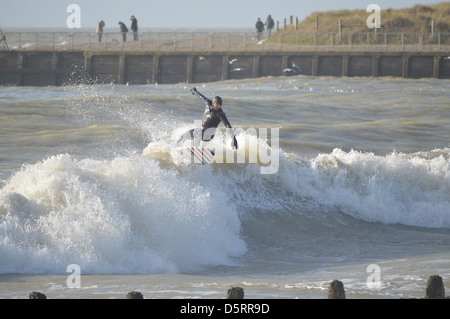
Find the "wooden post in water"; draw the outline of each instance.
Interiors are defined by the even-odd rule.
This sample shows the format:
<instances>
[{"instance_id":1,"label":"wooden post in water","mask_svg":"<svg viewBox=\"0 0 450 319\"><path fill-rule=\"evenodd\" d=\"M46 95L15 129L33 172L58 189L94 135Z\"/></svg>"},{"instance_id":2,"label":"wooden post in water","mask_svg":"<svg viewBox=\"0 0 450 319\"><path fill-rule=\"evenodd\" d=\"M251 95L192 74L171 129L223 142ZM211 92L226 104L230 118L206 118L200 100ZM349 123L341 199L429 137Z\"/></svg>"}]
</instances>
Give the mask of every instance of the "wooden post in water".
<instances>
[{"instance_id":1,"label":"wooden post in water","mask_svg":"<svg viewBox=\"0 0 450 319\"><path fill-rule=\"evenodd\" d=\"M441 299L445 298L445 290L442 279L439 275L433 275L428 278L427 282L426 293L426 299Z\"/></svg>"},{"instance_id":2,"label":"wooden post in water","mask_svg":"<svg viewBox=\"0 0 450 319\"><path fill-rule=\"evenodd\" d=\"M330 283L328 294L328 299L345 299L345 291L344 286L342 282L338 280L335 280Z\"/></svg>"},{"instance_id":3,"label":"wooden post in water","mask_svg":"<svg viewBox=\"0 0 450 319\"><path fill-rule=\"evenodd\" d=\"M225 299L244 299L244 292L243 288L239 287L231 287L227 292L227 298Z\"/></svg>"},{"instance_id":4,"label":"wooden post in water","mask_svg":"<svg viewBox=\"0 0 450 319\"><path fill-rule=\"evenodd\" d=\"M132 291L130 292L126 295L127 300L128 299L144 299L144 298L141 292L134 291Z\"/></svg>"},{"instance_id":5,"label":"wooden post in water","mask_svg":"<svg viewBox=\"0 0 450 319\"><path fill-rule=\"evenodd\" d=\"M47 299L46 295L42 293L38 292L31 292L29 295L29 299Z\"/></svg>"}]
</instances>

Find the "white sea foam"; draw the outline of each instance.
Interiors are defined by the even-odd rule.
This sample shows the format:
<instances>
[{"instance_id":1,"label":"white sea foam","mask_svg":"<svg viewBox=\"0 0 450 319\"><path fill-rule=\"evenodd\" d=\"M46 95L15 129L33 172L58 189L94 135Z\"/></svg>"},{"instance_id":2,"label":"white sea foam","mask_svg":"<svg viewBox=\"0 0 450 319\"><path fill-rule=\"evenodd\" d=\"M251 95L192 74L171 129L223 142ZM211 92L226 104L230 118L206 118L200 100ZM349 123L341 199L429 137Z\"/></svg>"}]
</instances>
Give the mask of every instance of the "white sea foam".
<instances>
[{"instance_id":1,"label":"white sea foam","mask_svg":"<svg viewBox=\"0 0 450 319\"><path fill-rule=\"evenodd\" d=\"M345 152L340 149L336 149L330 154L322 154L311 160L312 175L307 176L311 182L311 187L316 190L315 196L322 201L358 218L385 223L396 223L413 226L443 228L450 228L450 149L438 150L421 154L403 154L394 152L385 156L377 156L372 153L367 153L356 151Z\"/></svg>"},{"instance_id":2,"label":"white sea foam","mask_svg":"<svg viewBox=\"0 0 450 319\"><path fill-rule=\"evenodd\" d=\"M202 266L228 263L231 256L237 256L245 252L245 244L239 237L240 222L232 204L226 203L219 190L209 189L202 185L185 179L178 172L159 169L155 161L143 158L117 158L111 161L77 160L68 155L58 155L33 165L28 165L12 177L5 187L0 191L0 237L2 244L0 250L0 273L21 272L64 272L68 263L80 264L84 272L156 273L184 271Z\"/></svg>"},{"instance_id":3,"label":"white sea foam","mask_svg":"<svg viewBox=\"0 0 450 319\"><path fill-rule=\"evenodd\" d=\"M69 155L54 156L33 165L27 165L13 176L0 191L0 237L1 273L20 272L62 272L69 263L79 264L85 272L156 273L187 271L209 265L228 264L232 256L241 256L246 250L246 244L241 233L239 208L252 207L298 214L302 211L297 199L297 212L292 212L292 193L301 197L300 205L311 201L365 220L391 224L397 223L421 227L450 228L449 200L450 196L450 166L448 149L424 154L408 154L392 153L384 157L356 151L345 152L336 148L332 153L320 155L310 160L294 161L282 154L279 174L263 176L255 166L243 164L239 166L223 164L219 170L211 166L175 166L163 169L152 157L129 156L100 161L90 159L78 160ZM231 199L243 199L234 204Z\"/></svg>"}]
</instances>

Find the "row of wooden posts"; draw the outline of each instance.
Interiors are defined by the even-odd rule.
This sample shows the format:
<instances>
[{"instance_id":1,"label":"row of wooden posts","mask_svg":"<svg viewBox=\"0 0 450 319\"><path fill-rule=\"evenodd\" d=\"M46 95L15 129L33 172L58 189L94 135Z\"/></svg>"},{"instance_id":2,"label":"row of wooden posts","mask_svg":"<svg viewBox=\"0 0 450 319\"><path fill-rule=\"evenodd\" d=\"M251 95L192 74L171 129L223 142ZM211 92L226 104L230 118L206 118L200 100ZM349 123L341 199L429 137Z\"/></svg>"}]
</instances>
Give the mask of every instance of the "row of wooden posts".
<instances>
[{"instance_id":1,"label":"row of wooden posts","mask_svg":"<svg viewBox=\"0 0 450 319\"><path fill-rule=\"evenodd\" d=\"M365 25L344 25L342 19L339 19L338 24L338 33L341 34L344 27L347 28L358 28L365 27ZM289 21L290 21L289 25L291 26L295 26L295 30L299 30L299 21L298 17L296 17L290 16ZM433 36L436 30L435 24L435 20L433 19L431 20L430 31ZM316 18L314 24L314 28L315 32L319 32L319 16L316 16ZM285 17L284 19L283 25L286 30L287 24L287 20ZM279 25L279 21L277 21L276 24L276 31L279 31L280 27ZM374 29L375 34L378 30L378 28L374 28ZM436 31L439 32L439 30Z\"/></svg>"},{"instance_id":2,"label":"row of wooden posts","mask_svg":"<svg viewBox=\"0 0 450 319\"><path fill-rule=\"evenodd\" d=\"M425 299L445 299L445 290L442 278L438 275L433 275L428 278L427 283L425 294ZM328 295L328 299L346 299L345 294L344 284L338 280L334 280L329 284ZM231 287L227 292L226 299L244 299L244 289L240 287ZM131 291L126 295L126 299L144 299L143 293L136 291ZM38 292L31 292L29 295L29 299L47 299L46 295L42 293Z\"/></svg>"}]
</instances>

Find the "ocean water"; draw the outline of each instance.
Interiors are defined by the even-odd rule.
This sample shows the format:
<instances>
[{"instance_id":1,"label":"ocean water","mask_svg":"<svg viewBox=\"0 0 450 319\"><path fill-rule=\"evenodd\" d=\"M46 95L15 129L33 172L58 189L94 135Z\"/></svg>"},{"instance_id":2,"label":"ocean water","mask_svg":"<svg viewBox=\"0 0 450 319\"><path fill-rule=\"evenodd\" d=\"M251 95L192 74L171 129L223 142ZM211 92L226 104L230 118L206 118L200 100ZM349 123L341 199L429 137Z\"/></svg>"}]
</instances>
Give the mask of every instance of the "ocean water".
<instances>
[{"instance_id":1,"label":"ocean water","mask_svg":"<svg viewBox=\"0 0 450 319\"><path fill-rule=\"evenodd\" d=\"M383 78L301 77L266 78L199 84L197 90L210 97L221 95L224 101L223 108L235 130L245 160L205 165L190 162L176 144L177 138L201 120L204 104L190 93L186 84L133 86L107 85L52 87L0 87L0 298L27 298L30 291L42 291L49 298L124 298L127 292L137 289L147 298L224 298L229 287L243 286L246 298L326 298L329 283L336 278L345 284L347 298L424 298L426 282L430 275L441 274L446 288L450 289L450 81ZM270 160L250 161L250 153L263 145ZM219 133L215 140L233 155L227 135ZM73 274L81 274L77 286L71 289ZM262 167L273 167L270 174L263 174ZM77 265L79 272L75 273L71 265Z\"/></svg>"}]
</instances>

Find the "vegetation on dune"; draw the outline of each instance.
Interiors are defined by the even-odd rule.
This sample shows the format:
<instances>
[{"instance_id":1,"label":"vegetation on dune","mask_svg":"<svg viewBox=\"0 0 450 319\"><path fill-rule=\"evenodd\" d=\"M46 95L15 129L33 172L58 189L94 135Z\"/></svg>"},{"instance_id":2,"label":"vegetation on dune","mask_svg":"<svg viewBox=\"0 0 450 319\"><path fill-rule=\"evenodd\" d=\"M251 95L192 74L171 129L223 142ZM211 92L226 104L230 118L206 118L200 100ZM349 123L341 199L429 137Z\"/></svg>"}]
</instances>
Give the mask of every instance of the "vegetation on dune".
<instances>
[{"instance_id":1,"label":"vegetation on dune","mask_svg":"<svg viewBox=\"0 0 450 319\"><path fill-rule=\"evenodd\" d=\"M325 35L316 35L313 41L313 32L324 33L335 33L339 32L339 25L341 20L341 29L342 33L375 33L374 29L368 28L366 23L367 19L371 13L365 10L342 10L319 12L314 12L302 21L299 21L297 29L294 25L287 25L286 28L282 28L273 34L269 42L295 43L300 44L312 43L314 40L318 43L327 41L336 44L349 42L347 38L343 39L336 37L332 39ZM450 33L450 2L443 2L435 5L417 5L411 8L397 9L393 9L389 8L385 9L381 8L381 29L376 30L379 33L410 33L431 34L433 25L435 33ZM360 40L356 37L353 38L354 43L367 41L367 37L361 36ZM296 32L305 33L312 33L309 35L303 34L300 39ZM447 42L447 37L441 41Z\"/></svg>"},{"instance_id":2,"label":"vegetation on dune","mask_svg":"<svg viewBox=\"0 0 450 319\"><path fill-rule=\"evenodd\" d=\"M426 5L417 5L411 8L397 9L385 9L381 8L381 16L382 32L410 32L427 33L431 32L432 19L434 23L435 32L441 32L443 33L450 32L450 2L444 2L439 4L424 6ZM370 14L364 10L340 10L336 11L315 12L299 23L298 30L304 32L312 32L316 31L323 32L338 32L339 20L342 20L343 27L343 31L358 32L366 32L371 30L367 28L366 21ZM317 16L319 21L319 30L316 30L316 20ZM292 31L293 26L289 26L285 31Z\"/></svg>"}]
</instances>

